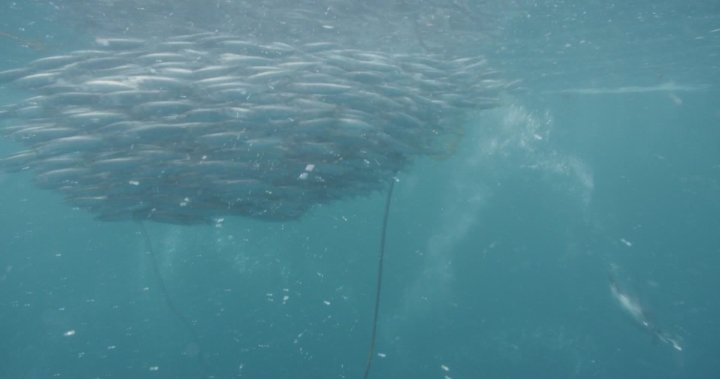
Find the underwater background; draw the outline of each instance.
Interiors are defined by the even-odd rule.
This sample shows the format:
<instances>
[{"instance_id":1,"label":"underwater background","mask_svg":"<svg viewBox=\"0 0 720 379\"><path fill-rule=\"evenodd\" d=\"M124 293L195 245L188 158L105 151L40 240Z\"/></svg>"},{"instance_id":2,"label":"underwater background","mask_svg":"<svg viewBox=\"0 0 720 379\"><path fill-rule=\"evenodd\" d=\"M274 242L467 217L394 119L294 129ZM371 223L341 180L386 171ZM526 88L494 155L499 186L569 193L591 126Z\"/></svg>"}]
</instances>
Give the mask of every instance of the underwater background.
<instances>
[{"instance_id":1,"label":"underwater background","mask_svg":"<svg viewBox=\"0 0 720 379\"><path fill-rule=\"evenodd\" d=\"M398 173L389 218L377 347L370 378L716 378L720 372L720 177L720 4L713 1L673 1L597 4L591 1L472 2L468 9L482 9L477 40L450 33L440 42L472 55L480 53L509 80L520 80L496 108L465 115L464 136L447 158L418 158L409 169ZM34 187L30 173L0 173L0 378L361 378L368 352L385 193L317 206L296 222L266 222L230 217L219 225L185 226L145 223L157 263L157 273L137 222L97 222L91 215L65 204L61 195ZM31 60L80 48L96 37L116 33L117 26L135 21L137 6L124 13L114 1L61 3L39 1L0 3L0 69L16 68ZM613 296L609 284L616 281L638 302L656 330L640 325ZM398 18L412 14L421 19L436 8L432 2L410 2ZM148 2L149 20L166 17L162 2ZM661 329L680 343L681 350L655 338L652 331ZM2 87L1 105L26 96ZM19 149L12 141L3 139L0 151L3 156ZM162 286L191 328L168 305ZM105 25L105 16L118 24Z\"/></svg>"}]
</instances>

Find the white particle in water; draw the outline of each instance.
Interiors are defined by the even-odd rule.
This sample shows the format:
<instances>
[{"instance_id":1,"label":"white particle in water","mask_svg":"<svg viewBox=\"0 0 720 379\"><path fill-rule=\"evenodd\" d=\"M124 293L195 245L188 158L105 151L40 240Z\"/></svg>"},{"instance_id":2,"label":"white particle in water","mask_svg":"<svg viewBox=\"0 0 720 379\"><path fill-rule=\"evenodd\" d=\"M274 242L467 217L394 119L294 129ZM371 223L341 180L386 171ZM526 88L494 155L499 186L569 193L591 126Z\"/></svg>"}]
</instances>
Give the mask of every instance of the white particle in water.
<instances>
[{"instance_id":1,"label":"white particle in water","mask_svg":"<svg viewBox=\"0 0 720 379\"><path fill-rule=\"evenodd\" d=\"M77 333L76 332L74 329L70 329L72 330L69 330L63 333L64 336L67 337L73 336Z\"/></svg>"},{"instance_id":2,"label":"white particle in water","mask_svg":"<svg viewBox=\"0 0 720 379\"><path fill-rule=\"evenodd\" d=\"M149 371L159 371L159 366L151 366L147 369L149 369Z\"/></svg>"},{"instance_id":3,"label":"white particle in water","mask_svg":"<svg viewBox=\"0 0 720 379\"><path fill-rule=\"evenodd\" d=\"M378 354L377 352L377 356L381 358L386 358L387 354L385 353L379 352Z\"/></svg>"},{"instance_id":4,"label":"white particle in water","mask_svg":"<svg viewBox=\"0 0 720 379\"><path fill-rule=\"evenodd\" d=\"M327 306L331 305L331 302L327 300L324 300L323 303Z\"/></svg>"}]
</instances>

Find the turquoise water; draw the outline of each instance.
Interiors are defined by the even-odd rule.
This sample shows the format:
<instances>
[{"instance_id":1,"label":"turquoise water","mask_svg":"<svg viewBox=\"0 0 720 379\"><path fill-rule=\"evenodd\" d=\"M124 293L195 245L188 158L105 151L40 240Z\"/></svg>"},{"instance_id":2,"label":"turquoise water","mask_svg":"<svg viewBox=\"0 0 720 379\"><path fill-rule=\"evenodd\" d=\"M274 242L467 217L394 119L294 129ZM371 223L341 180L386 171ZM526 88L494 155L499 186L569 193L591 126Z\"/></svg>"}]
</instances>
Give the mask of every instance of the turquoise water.
<instances>
[{"instance_id":1,"label":"turquoise water","mask_svg":"<svg viewBox=\"0 0 720 379\"><path fill-rule=\"evenodd\" d=\"M519 3L492 6L493 33L482 50L507 78L522 80L499 108L467 116L464 137L453 156L443 159L419 158L407 171L399 173L390 214L377 352L370 378L713 378L720 375L720 307L716 293L720 285L720 121L718 81L720 45L720 7L707 1L599 6L559 1L543 5ZM0 378L361 378L368 350L384 193L318 207L297 222L271 223L229 217L219 226L146 225L165 287L179 313L192 324L191 332L168 306L137 223L103 223L65 204L60 195L35 188L29 173L0 174ZM51 2L33 2L23 7L0 5L0 31L42 42L43 48L26 48L14 38L1 38L1 69L20 66L28 60L78 48L94 29L78 21L61 23ZM609 275L641 306L649 322L680 343L681 352L635 320L611 294ZM24 96L3 88L2 102ZM18 148L3 140L4 154Z\"/></svg>"}]
</instances>

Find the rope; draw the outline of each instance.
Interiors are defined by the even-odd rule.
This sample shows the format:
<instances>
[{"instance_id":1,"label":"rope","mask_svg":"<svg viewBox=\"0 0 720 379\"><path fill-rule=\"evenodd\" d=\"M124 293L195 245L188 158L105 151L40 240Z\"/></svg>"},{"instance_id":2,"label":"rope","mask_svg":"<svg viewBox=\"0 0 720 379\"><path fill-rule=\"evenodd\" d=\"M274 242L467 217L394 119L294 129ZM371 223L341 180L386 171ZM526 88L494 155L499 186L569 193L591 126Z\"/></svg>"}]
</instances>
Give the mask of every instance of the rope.
<instances>
[{"instance_id":1,"label":"rope","mask_svg":"<svg viewBox=\"0 0 720 379\"><path fill-rule=\"evenodd\" d=\"M363 379L367 379L370 371L375 353L377 326L380 304L381 293L382 287L383 269L386 241L386 235L389 213L394 185L394 178L390 183L390 185L386 199L382 226L378 262L378 266L376 284L376 289L373 320L370 344L368 357L363 377Z\"/></svg>"}]
</instances>

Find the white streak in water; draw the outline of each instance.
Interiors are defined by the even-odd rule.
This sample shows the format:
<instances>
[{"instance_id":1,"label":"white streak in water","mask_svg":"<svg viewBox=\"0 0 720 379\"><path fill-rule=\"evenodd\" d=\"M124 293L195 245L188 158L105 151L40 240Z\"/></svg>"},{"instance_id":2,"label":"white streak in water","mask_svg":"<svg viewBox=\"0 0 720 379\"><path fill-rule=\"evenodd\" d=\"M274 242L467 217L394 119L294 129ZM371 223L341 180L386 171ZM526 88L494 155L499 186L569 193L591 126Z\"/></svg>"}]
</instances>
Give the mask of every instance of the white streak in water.
<instances>
[{"instance_id":1,"label":"white streak in water","mask_svg":"<svg viewBox=\"0 0 720 379\"><path fill-rule=\"evenodd\" d=\"M691 92L704 91L709 89L709 86L703 85L680 85L672 82L668 82L652 86L632 86L610 87L605 87L571 88L544 92L550 94L564 94L587 95L603 95L626 94L653 93L676 92Z\"/></svg>"}]
</instances>

